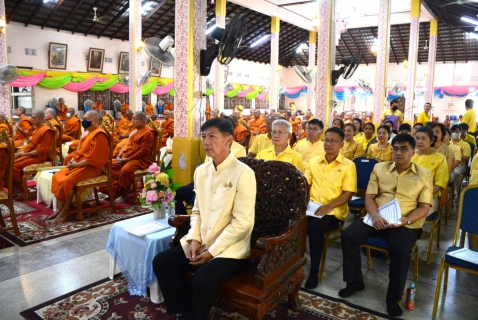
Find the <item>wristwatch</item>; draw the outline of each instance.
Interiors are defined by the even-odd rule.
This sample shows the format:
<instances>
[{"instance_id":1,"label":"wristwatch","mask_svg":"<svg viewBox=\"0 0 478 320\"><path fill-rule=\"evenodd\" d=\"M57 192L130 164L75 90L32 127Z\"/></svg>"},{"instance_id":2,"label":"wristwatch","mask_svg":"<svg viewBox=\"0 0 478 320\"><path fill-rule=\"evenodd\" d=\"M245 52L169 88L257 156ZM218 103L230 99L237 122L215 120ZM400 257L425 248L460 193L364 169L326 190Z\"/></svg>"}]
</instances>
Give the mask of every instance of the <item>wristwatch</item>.
<instances>
[{"instance_id":1,"label":"wristwatch","mask_svg":"<svg viewBox=\"0 0 478 320\"><path fill-rule=\"evenodd\" d=\"M406 217L407 221L407 225L410 225L411 223L411 219L410 221L409 217Z\"/></svg>"}]
</instances>

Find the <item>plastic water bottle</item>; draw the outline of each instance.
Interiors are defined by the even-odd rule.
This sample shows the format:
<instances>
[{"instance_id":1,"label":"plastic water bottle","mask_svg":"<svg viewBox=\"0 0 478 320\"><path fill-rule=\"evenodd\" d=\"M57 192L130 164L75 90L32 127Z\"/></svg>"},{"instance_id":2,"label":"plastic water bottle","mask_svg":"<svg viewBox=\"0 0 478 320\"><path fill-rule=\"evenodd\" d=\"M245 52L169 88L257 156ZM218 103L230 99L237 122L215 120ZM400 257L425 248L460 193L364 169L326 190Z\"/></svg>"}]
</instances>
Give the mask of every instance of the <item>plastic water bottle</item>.
<instances>
[{"instance_id":1,"label":"plastic water bottle","mask_svg":"<svg viewBox=\"0 0 478 320\"><path fill-rule=\"evenodd\" d=\"M23 146L27 146L27 141L25 138L24 141Z\"/></svg>"},{"instance_id":2,"label":"plastic water bottle","mask_svg":"<svg viewBox=\"0 0 478 320\"><path fill-rule=\"evenodd\" d=\"M407 297L405 305L405 308L409 310L413 310L414 308L414 300L416 293L415 283L411 281L410 286L407 290Z\"/></svg>"}]
</instances>

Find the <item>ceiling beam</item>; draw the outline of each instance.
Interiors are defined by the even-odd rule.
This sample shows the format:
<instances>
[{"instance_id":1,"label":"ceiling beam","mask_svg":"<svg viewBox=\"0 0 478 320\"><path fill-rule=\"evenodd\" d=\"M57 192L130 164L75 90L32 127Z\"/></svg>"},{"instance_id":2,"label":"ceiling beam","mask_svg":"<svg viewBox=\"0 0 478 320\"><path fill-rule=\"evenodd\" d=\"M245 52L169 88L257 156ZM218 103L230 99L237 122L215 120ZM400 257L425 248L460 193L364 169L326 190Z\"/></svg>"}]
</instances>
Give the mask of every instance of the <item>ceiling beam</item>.
<instances>
[{"instance_id":1,"label":"ceiling beam","mask_svg":"<svg viewBox=\"0 0 478 320\"><path fill-rule=\"evenodd\" d=\"M169 24L170 23L175 20L175 15L174 15L170 17L169 16L168 20L165 21L165 25ZM173 28L173 32L174 34L174 30Z\"/></svg>"},{"instance_id":2,"label":"ceiling beam","mask_svg":"<svg viewBox=\"0 0 478 320\"><path fill-rule=\"evenodd\" d=\"M22 3L23 5L24 0L19 0L17 1L16 1L15 5L10 13L6 18L7 25L15 16L16 12L20 6Z\"/></svg>"},{"instance_id":3,"label":"ceiling beam","mask_svg":"<svg viewBox=\"0 0 478 320\"><path fill-rule=\"evenodd\" d=\"M52 17L57 11L64 1L65 0L59 0L55 7L54 8L50 13L47 18L44 22L41 27L41 29L45 29L43 28L48 24Z\"/></svg>"},{"instance_id":4,"label":"ceiling beam","mask_svg":"<svg viewBox=\"0 0 478 320\"><path fill-rule=\"evenodd\" d=\"M86 20L87 15L90 15L91 17L91 11L93 7L97 7L101 0L96 0L94 4L91 6L90 7L85 14L86 15L83 15L82 19L80 19L74 28L72 32L72 34L74 34L80 25L84 24L85 18Z\"/></svg>"},{"instance_id":5,"label":"ceiling beam","mask_svg":"<svg viewBox=\"0 0 478 320\"><path fill-rule=\"evenodd\" d=\"M440 36L439 38L440 33L438 31L437 40L437 46L440 50L442 55L443 61L444 64L445 62L445 56L443 48L444 47L440 45Z\"/></svg>"},{"instance_id":6,"label":"ceiling beam","mask_svg":"<svg viewBox=\"0 0 478 320\"><path fill-rule=\"evenodd\" d=\"M467 64L468 60L468 55L467 50L468 52L467 43L466 35L467 34L463 33L462 32L463 38L465 49L464 51L465 55L465 61Z\"/></svg>"},{"instance_id":7,"label":"ceiling beam","mask_svg":"<svg viewBox=\"0 0 478 320\"><path fill-rule=\"evenodd\" d=\"M102 29L98 35L98 39L99 38L110 28L112 28L112 25L126 12L129 7L129 3L123 7L121 11L118 12L114 18L110 21L108 25L107 25Z\"/></svg>"},{"instance_id":8,"label":"ceiling beam","mask_svg":"<svg viewBox=\"0 0 478 320\"><path fill-rule=\"evenodd\" d=\"M347 28L347 33L350 37L353 43L358 51L361 51L355 40L351 34L350 33L348 29ZM366 65L368 65L368 63L367 59L366 59L364 54L361 55L363 60L365 61ZM353 58L353 55L352 56Z\"/></svg>"},{"instance_id":9,"label":"ceiling beam","mask_svg":"<svg viewBox=\"0 0 478 320\"><path fill-rule=\"evenodd\" d=\"M341 37L339 41L343 41L342 42L346 48L348 52L350 55L350 57L353 57L353 55L351 51L345 42Z\"/></svg>"},{"instance_id":10,"label":"ceiling beam","mask_svg":"<svg viewBox=\"0 0 478 320\"><path fill-rule=\"evenodd\" d=\"M162 0L161 2L157 3L157 5L151 10L150 11L142 20L142 24L144 24L149 18L167 2L167 0Z\"/></svg>"},{"instance_id":11,"label":"ceiling beam","mask_svg":"<svg viewBox=\"0 0 478 320\"><path fill-rule=\"evenodd\" d=\"M407 49L406 51L404 43L401 32L400 27L398 24L396 27L398 31L399 36L401 44L403 50L405 55L407 55Z\"/></svg>"},{"instance_id":12,"label":"ceiling beam","mask_svg":"<svg viewBox=\"0 0 478 320\"><path fill-rule=\"evenodd\" d=\"M96 13L98 18L99 17L104 17L104 14L110 12L111 8L116 4L116 1L111 1L109 5L100 13L99 14L98 9ZM84 35L87 36L94 27L98 25L98 23L91 20L90 26L88 28Z\"/></svg>"},{"instance_id":13,"label":"ceiling beam","mask_svg":"<svg viewBox=\"0 0 478 320\"><path fill-rule=\"evenodd\" d=\"M455 45L453 37L453 34L450 26L448 26L448 32L449 32L452 43L452 49L454 61L456 63L457 61L455 51Z\"/></svg>"},{"instance_id":14,"label":"ceiling beam","mask_svg":"<svg viewBox=\"0 0 478 320\"><path fill-rule=\"evenodd\" d=\"M81 5L84 0L81 0L77 2L77 3L74 7L68 14L66 17L57 29L57 32L59 32L67 21L68 21L69 17L75 12L77 8Z\"/></svg>"},{"instance_id":15,"label":"ceiling beam","mask_svg":"<svg viewBox=\"0 0 478 320\"><path fill-rule=\"evenodd\" d=\"M32 19L34 16L42 6L43 5L43 1L39 1L39 2L35 8L31 13L26 23L25 22L25 27L27 27L30 23Z\"/></svg>"}]
</instances>

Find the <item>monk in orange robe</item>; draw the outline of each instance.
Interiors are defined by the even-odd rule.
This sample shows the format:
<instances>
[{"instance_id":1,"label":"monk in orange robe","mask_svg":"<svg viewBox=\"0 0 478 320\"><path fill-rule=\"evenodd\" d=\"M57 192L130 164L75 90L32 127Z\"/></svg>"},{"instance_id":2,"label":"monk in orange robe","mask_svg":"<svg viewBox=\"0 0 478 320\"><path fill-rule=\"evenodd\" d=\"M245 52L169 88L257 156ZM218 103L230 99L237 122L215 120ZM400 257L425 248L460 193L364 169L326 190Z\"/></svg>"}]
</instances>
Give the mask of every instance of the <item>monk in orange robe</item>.
<instances>
[{"instance_id":1,"label":"monk in orange robe","mask_svg":"<svg viewBox=\"0 0 478 320\"><path fill-rule=\"evenodd\" d=\"M48 219L55 218L60 221L65 219L68 215L71 202L74 194L73 190L77 183L84 180L100 176L103 172L103 170L109 159L109 139L107 134L100 126L100 118L98 112L90 111L82 118L90 122L85 129L85 134L81 142L81 148L75 152L73 156L66 165L67 167L60 170L53 175L51 191L55 196L58 201L58 206L56 211Z\"/></svg>"},{"instance_id":2,"label":"monk in orange robe","mask_svg":"<svg viewBox=\"0 0 478 320\"><path fill-rule=\"evenodd\" d=\"M206 121L210 119L211 117L211 108L209 103L206 103L206 107L205 114Z\"/></svg>"},{"instance_id":3,"label":"monk in orange robe","mask_svg":"<svg viewBox=\"0 0 478 320\"><path fill-rule=\"evenodd\" d=\"M125 114L124 120L125 121L120 124L121 120L120 122L118 122L117 128L115 131L116 138L115 136L114 140L114 144L115 148L113 154L115 158L120 152L123 147L126 143L131 132L134 130L132 118L133 118L133 113L131 110L127 110Z\"/></svg>"},{"instance_id":4,"label":"monk in orange robe","mask_svg":"<svg viewBox=\"0 0 478 320\"><path fill-rule=\"evenodd\" d=\"M120 110L124 117L126 113L126 111L130 109L130 106L128 104L127 105L123 99L121 101L121 108Z\"/></svg>"},{"instance_id":5,"label":"monk in orange robe","mask_svg":"<svg viewBox=\"0 0 478 320\"><path fill-rule=\"evenodd\" d=\"M171 103L167 98L164 104L164 108L163 110L168 110L172 112L173 110L174 112L174 107L172 103ZM163 112L164 115L164 111Z\"/></svg>"},{"instance_id":6,"label":"monk in orange robe","mask_svg":"<svg viewBox=\"0 0 478 320\"><path fill-rule=\"evenodd\" d=\"M102 98L100 97L98 97L96 101L91 105L91 109L93 110L97 110L97 111L101 109L103 109Z\"/></svg>"},{"instance_id":7,"label":"monk in orange robe","mask_svg":"<svg viewBox=\"0 0 478 320\"><path fill-rule=\"evenodd\" d=\"M252 143L256 137L260 134L262 134L266 133L265 119L261 116L260 110L255 109L253 114L253 118L250 120L249 125L251 132L252 135L250 143L252 146Z\"/></svg>"},{"instance_id":8,"label":"monk in orange robe","mask_svg":"<svg viewBox=\"0 0 478 320\"><path fill-rule=\"evenodd\" d=\"M158 127L161 127L162 121L158 119L156 114L153 114L151 117L151 122L152 120L154 124L155 123Z\"/></svg>"},{"instance_id":9,"label":"monk in orange robe","mask_svg":"<svg viewBox=\"0 0 478 320\"><path fill-rule=\"evenodd\" d=\"M174 120L172 117L173 115L171 111L167 110L165 110L163 115L165 120L162 124L161 126L162 130L162 147L166 146L166 142L169 137L172 138L174 137Z\"/></svg>"},{"instance_id":10,"label":"monk in orange robe","mask_svg":"<svg viewBox=\"0 0 478 320\"><path fill-rule=\"evenodd\" d=\"M303 117L302 121L303 120L305 120L309 121L315 118L310 109L308 109Z\"/></svg>"},{"instance_id":11,"label":"monk in orange robe","mask_svg":"<svg viewBox=\"0 0 478 320\"><path fill-rule=\"evenodd\" d=\"M63 121L67 120L67 116L66 114L68 111L68 107L65 103L63 98L59 98L59 102L56 108L58 118Z\"/></svg>"},{"instance_id":12,"label":"monk in orange robe","mask_svg":"<svg viewBox=\"0 0 478 320\"><path fill-rule=\"evenodd\" d=\"M239 121L236 115L234 114L233 114L228 117L234 122L235 129L234 130L234 141L235 141L244 146L248 136L250 134L248 129L239 123Z\"/></svg>"},{"instance_id":13,"label":"monk in orange robe","mask_svg":"<svg viewBox=\"0 0 478 320\"><path fill-rule=\"evenodd\" d=\"M12 135L11 128L5 123L6 121L6 115L2 112L0 112L0 130L3 129L5 129L9 135L10 136Z\"/></svg>"},{"instance_id":14,"label":"monk in orange robe","mask_svg":"<svg viewBox=\"0 0 478 320\"><path fill-rule=\"evenodd\" d=\"M292 127L292 131L297 134L298 131L301 124L301 119L297 117L297 113L296 112L292 112L291 115L289 122L291 123Z\"/></svg>"},{"instance_id":15,"label":"monk in orange robe","mask_svg":"<svg viewBox=\"0 0 478 320\"><path fill-rule=\"evenodd\" d=\"M26 110L23 106L19 106L16 111L17 116L21 118L15 126L16 128L16 133L14 137L14 141L15 147L23 146L25 139L28 143L33 133L33 127L32 120L28 117L25 114Z\"/></svg>"},{"instance_id":16,"label":"monk in orange robe","mask_svg":"<svg viewBox=\"0 0 478 320\"><path fill-rule=\"evenodd\" d=\"M298 140L299 140L303 139L307 137L306 129L308 122L309 121L303 120L301 123L301 128L298 132Z\"/></svg>"},{"instance_id":17,"label":"monk in orange robe","mask_svg":"<svg viewBox=\"0 0 478 320\"><path fill-rule=\"evenodd\" d=\"M115 201L115 203L122 203L126 201L128 192L131 188L134 177L134 172L137 170L143 170L148 168L153 162L151 151L151 147L154 143L154 131L146 125L146 114L140 111L134 114L133 119L135 129L130 135L126 144L117 157L113 160L112 167L112 181L113 191L117 193L119 196Z\"/></svg>"},{"instance_id":18,"label":"monk in orange robe","mask_svg":"<svg viewBox=\"0 0 478 320\"><path fill-rule=\"evenodd\" d=\"M152 116L154 111L154 107L151 103L150 99L148 99L146 100L145 111L146 115L150 117Z\"/></svg>"},{"instance_id":19,"label":"monk in orange robe","mask_svg":"<svg viewBox=\"0 0 478 320\"><path fill-rule=\"evenodd\" d=\"M75 109L69 107L67 115L68 118L66 122L65 121L65 126L62 138L62 142L68 142L72 141L77 138L76 137L78 130L80 130L80 124L77 117L73 116L75 115Z\"/></svg>"},{"instance_id":20,"label":"monk in orange robe","mask_svg":"<svg viewBox=\"0 0 478 320\"><path fill-rule=\"evenodd\" d=\"M13 177L16 184L16 188L14 195L18 196L18 199L21 200L23 192L22 179L22 169L27 166L34 164L39 164L45 162L53 147L55 134L53 130L45 125L44 124L45 119L44 112L40 110L35 110L32 115L32 122L36 129L29 144L20 152L15 153L15 157Z\"/></svg>"}]
</instances>

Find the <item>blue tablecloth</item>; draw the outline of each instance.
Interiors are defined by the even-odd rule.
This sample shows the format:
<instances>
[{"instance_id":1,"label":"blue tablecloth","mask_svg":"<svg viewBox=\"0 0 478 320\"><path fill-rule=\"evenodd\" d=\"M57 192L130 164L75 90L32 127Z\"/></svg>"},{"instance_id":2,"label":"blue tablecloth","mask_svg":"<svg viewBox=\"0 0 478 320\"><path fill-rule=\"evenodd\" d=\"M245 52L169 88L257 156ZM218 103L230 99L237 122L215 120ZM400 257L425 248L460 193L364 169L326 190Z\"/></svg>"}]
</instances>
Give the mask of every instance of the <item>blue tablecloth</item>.
<instances>
[{"instance_id":1,"label":"blue tablecloth","mask_svg":"<svg viewBox=\"0 0 478 320\"><path fill-rule=\"evenodd\" d=\"M167 229L141 237L133 235L125 231L124 229L133 227L154 221L153 217L153 213L114 223L112 227L106 247L106 251L111 255L118 265L128 282L128 288L131 295L138 295L142 296L146 295L146 288L152 285L156 280L152 267L152 259L159 253L169 248L169 242L176 229L171 227ZM167 225L167 219L156 220Z\"/></svg>"}]
</instances>

